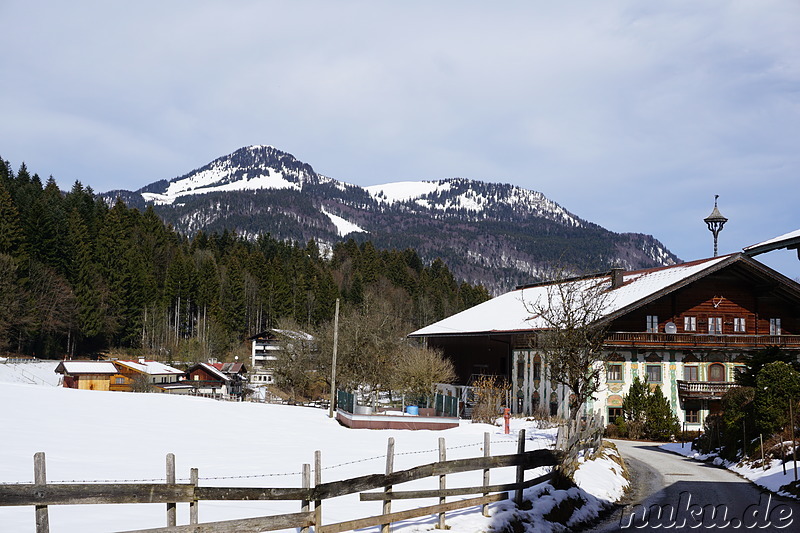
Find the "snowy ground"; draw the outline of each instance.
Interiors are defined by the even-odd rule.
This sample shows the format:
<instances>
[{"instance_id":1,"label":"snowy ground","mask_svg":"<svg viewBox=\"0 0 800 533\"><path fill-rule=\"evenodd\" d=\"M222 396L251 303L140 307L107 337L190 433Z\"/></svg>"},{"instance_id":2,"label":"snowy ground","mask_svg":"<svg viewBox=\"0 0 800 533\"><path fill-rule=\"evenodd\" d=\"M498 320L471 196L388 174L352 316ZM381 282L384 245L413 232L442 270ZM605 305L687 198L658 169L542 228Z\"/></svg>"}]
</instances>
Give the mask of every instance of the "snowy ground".
<instances>
[{"instance_id":1,"label":"snowy ground","mask_svg":"<svg viewBox=\"0 0 800 533\"><path fill-rule=\"evenodd\" d=\"M788 497L797 498L797 496L781 489L785 486L795 481L795 475L792 461L786 462L786 473L784 474L782 463L778 458L767 464L766 470L760 465L742 464L724 460L714 454L710 455L705 455L691 449L691 445L687 443L683 446L679 443L670 443L662 446L663 449L702 461L710 461L717 465L723 466L771 492ZM800 466L797 473L800 474Z\"/></svg>"},{"instance_id":2,"label":"snowy ground","mask_svg":"<svg viewBox=\"0 0 800 533\"><path fill-rule=\"evenodd\" d=\"M518 430L526 427L527 451L553 445L555 430L538 430L533 423L515 419L511 435L504 435L500 427L464 422L460 427L444 431L406 431L350 430L329 419L325 410L290 406L224 402L192 397L74 390L22 383L0 363L0 399L3 434L0 458L0 483L32 482L34 452L46 452L48 482L162 482L165 477L165 454L175 453L179 481L187 480L190 468L198 467L201 486L299 487L302 463L313 464L314 450L322 450L322 482L384 472L387 437L395 437L395 470L437 461L439 437L446 438L447 459L482 456L483 433L490 432L492 454L515 454ZM587 501L574 518L594 517L609 501L621 496L621 471L613 461L601 460L583 463L577 477L586 490L556 491L546 484L527 489L528 495L548 493L535 500L532 510L522 513L509 501L491 504L492 517L484 518L477 507L448 513L447 522L454 533L501 529L512 519L521 519L530 531L556 531L563 529L543 520L548 511L567 497L580 497ZM159 504L125 505L50 506L50 532L104 532L165 526L165 507ZM200 502L200 522L299 512L299 502L205 502ZM379 514L381 502L360 502L357 494L323 502L323 524ZM0 507L0 532L20 532L34 530L33 507ZM482 479L480 471L447 476L448 487L479 485ZM435 516L395 524L394 530L412 531L433 529ZM513 467L492 472L492 483L514 482ZM393 501L393 511L416 506L436 504L435 500ZM403 490L438 487L438 480L430 479L402 485ZM178 504L178 524L188 524L188 504ZM541 475L544 471L529 471L529 479Z\"/></svg>"}]
</instances>

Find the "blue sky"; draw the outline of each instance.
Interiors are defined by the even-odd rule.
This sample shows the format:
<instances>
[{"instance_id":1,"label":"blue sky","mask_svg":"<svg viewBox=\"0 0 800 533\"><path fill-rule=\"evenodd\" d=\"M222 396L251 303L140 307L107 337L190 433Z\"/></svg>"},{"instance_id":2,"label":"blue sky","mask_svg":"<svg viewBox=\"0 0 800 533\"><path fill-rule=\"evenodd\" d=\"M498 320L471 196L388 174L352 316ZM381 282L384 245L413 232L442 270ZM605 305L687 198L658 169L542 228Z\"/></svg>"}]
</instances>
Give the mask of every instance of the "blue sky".
<instances>
[{"instance_id":1,"label":"blue sky","mask_svg":"<svg viewBox=\"0 0 800 533\"><path fill-rule=\"evenodd\" d=\"M651 233L685 261L712 255L712 237L702 222L718 193L720 211L730 219L720 236L721 254L800 228L800 4L795 0L722 1L420 2L283 1L54 2L3 0L0 4L0 70L0 156L17 168L22 161L43 177L53 175L65 190L77 179L99 192L117 188L135 189L159 179L176 177L245 145L270 144L291 153L327 176L361 185L456 176L515 184L541 192L577 215L614 231ZM800 277L800 264L794 252L778 251L758 257L792 278Z\"/></svg>"}]
</instances>

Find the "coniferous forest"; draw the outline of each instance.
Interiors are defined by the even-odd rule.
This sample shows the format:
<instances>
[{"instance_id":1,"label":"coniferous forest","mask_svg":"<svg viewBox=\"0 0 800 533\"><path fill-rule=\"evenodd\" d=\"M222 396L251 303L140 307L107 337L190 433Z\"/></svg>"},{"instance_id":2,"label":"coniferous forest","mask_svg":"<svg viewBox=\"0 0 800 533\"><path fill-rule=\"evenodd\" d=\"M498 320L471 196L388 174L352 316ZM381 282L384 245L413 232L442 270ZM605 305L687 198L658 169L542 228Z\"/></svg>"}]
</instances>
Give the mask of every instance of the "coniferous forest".
<instances>
[{"instance_id":1,"label":"coniferous forest","mask_svg":"<svg viewBox=\"0 0 800 533\"><path fill-rule=\"evenodd\" d=\"M30 173L24 163L15 173L7 161L0 159L0 353L16 353L44 358L83 357L111 351L142 355L168 361L199 360L214 357L225 359L245 349L244 339L266 329L288 323L312 330L332 321L337 297L345 310L357 311L380 300L382 311L402 321L408 332L490 298L485 288L458 281L441 259L425 265L414 250L379 250L370 242L340 242L323 251L313 240L306 243L283 242L265 233L247 241L230 230L209 234L199 232L190 239L176 232L149 208L139 211L119 201L110 206L78 181L64 194L52 177L43 182L38 175Z\"/></svg>"}]
</instances>

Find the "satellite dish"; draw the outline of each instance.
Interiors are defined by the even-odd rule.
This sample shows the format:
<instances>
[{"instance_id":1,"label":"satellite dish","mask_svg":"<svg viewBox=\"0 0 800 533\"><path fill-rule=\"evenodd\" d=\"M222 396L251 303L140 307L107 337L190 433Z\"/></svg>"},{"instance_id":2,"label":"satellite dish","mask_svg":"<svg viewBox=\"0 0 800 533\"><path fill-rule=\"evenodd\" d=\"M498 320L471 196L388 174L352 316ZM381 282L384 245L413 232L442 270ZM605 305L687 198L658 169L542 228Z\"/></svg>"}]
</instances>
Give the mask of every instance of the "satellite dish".
<instances>
[{"instance_id":1,"label":"satellite dish","mask_svg":"<svg viewBox=\"0 0 800 533\"><path fill-rule=\"evenodd\" d=\"M665 332L669 334L674 334L677 332L677 328L674 322L667 322L665 325Z\"/></svg>"}]
</instances>

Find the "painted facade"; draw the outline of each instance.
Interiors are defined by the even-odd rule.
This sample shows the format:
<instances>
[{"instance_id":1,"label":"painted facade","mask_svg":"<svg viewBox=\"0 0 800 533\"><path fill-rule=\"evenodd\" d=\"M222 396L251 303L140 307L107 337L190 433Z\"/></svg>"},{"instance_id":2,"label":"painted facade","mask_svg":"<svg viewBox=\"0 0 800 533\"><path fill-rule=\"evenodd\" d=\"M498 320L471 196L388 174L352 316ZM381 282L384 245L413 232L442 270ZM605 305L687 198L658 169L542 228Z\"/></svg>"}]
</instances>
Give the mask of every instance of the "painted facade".
<instances>
[{"instance_id":1,"label":"painted facade","mask_svg":"<svg viewBox=\"0 0 800 533\"><path fill-rule=\"evenodd\" d=\"M582 417L599 412L608 423L621 414L622 401L635 376L661 388L681 422L689 428L700 427L708 415L720 409L722 395L731 388L747 354L774 345L797 356L800 352L800 285L744 254L734 254L667 267L630 272L616 271L562 281L524 286L411 334L444 351L453 361L461 381L468 384L474 375L486 373L503 375L511 381L511 406L514 413L525 414L542 413L568 417L569 391L548 379L545 357L537 345L537 337L548 328L532 310L531 301L540 301L555 286L569 284L575 290L599 286L610 300L597 320L608 332L596 364L603 368L599 393L583 406Z\"/></svg>"}]
</instances>

